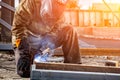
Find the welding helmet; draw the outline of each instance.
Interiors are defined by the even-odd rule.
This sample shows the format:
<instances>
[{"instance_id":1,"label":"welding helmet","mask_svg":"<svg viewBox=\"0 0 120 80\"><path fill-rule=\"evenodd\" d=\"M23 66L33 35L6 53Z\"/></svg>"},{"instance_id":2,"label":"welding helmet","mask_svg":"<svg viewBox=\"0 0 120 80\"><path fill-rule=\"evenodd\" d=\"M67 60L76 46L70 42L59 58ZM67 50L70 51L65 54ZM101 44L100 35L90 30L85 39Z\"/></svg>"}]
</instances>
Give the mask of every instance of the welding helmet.
<instances>
[{"instance_id":1,"label":"welding helmet","mask_svg":"<svg viewBox=\"0 0 120 80\"><path fill-rule=\"evenodd\" d=\"M56 21L59 20L59 19L62 15L65 9L66 5L68 1L69 0L41 0L41 5L40 12L41 20L46 24L51 25L55 24Z\"/></svg>"}]
</instances>

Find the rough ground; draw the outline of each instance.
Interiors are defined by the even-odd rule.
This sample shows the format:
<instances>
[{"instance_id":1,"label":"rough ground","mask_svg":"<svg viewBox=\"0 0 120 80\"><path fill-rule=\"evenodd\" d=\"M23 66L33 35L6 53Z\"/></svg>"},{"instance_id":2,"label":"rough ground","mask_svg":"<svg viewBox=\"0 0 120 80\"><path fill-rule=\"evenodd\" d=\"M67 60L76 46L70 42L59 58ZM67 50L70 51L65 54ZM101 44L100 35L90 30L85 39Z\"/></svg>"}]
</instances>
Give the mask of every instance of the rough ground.
<instances>
[{"instance_id":1,"label":"rough ground","mask_svg":"<svg viewBox=\"0 0 120 80\"><path fill-rule=\"evenodd\" d=\"M15 62L14 55L12 54L7 54L10 52L0 52L0 80L31 80L28 78L22 78L17 75L15 71ZM92 65L100 66L104 66L104 61L109 60L115 60L120 62L120 57L112 57L102 56L104 57L100 56L102 57L94 56L82 56L82 60L83 64Z\"/></svg>"},{"instance_id":2,"label":"rough ground","mask_svg":"<svg viewBox=\"0 0 120 80\"><path fill-rule=\"evenodd\" d=\"M15 62L14 55L13 54L9 54L9 52L0 52L0 80L30 80L27 78L28 79L24 79L20 77L17 75L16 76L15 66Z\"/></svg>"}]
</instances>

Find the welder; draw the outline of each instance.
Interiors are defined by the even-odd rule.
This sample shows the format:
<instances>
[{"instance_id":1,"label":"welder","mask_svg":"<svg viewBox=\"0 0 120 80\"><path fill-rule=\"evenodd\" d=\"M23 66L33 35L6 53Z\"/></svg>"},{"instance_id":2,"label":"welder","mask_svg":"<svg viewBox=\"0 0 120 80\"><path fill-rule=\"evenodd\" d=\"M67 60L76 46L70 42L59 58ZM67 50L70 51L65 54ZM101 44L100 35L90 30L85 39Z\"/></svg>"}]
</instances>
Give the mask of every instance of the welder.
<instances>
[{"instance_id":1,"label":"welder","mask_svg":"<svg viewBox=\"0 0 120 80\"><path fill-rule=\"evenodd\" d=\"M81 63L80 52L79 53L78 37L76 32L74 28L70 25L65 23L63 13L66 7L66 5L68 2L68 0L21 0L19 7L16 10L13 21L12 30L12 42L15 55L16 64L17 74L21 76L22 77L30 77L30 67L32 63L33 65L33 59L38 50L42 48L43 50L47 48L48 47L51 49L56 49L56 48L61 46L64 54L64 63L75 63L77 64ZM50 44L48 43L52 43L52 45Z\"/></svg>"}]
</instances>

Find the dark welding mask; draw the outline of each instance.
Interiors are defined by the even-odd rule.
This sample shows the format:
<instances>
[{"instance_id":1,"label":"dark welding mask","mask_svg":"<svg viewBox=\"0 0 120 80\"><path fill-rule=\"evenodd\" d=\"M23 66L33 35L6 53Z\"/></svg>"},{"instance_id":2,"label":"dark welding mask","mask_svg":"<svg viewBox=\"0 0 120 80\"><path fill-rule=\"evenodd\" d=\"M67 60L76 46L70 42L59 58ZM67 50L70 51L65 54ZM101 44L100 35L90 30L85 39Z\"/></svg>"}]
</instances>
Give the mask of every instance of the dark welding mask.
<instances>
[{"instance_id":1,"label":"dark welding mask","mask_svg":"<svg viewBox=\"0 0 120 80\"><path fill-rule=\"evenodd\" d=\"M41 3L40 14L42 21L46 24L51 25L55 24L56 21L59 20L59 19L62 15L65 9L65 7L67 3L68 0L41 0Z\"/></svg>"}]
</instances>

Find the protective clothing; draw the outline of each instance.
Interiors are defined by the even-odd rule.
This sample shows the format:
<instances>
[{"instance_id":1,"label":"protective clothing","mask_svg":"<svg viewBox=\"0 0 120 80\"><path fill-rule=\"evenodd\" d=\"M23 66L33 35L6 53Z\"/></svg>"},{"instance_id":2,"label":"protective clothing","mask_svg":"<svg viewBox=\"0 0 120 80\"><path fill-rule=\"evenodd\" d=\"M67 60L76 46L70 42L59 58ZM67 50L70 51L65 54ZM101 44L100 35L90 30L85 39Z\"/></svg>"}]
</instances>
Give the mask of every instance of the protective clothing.
<instances>
[{"instance_id":1,"label":"protective clothing","mask_svg":"<svg viewBox=\"0 0 120 80\"><path fill-rule=\"evenodd\" d=\"M30 75L30 66L33 62L34 55L36 54L38 49L42 48L43 49L47 47L54 49L58 47L62 46L63 51L65 60L63 61L66 63L81 63L79 49L77 33L73 27L69 25L65 25L62 14L63 14L67 0L22 0L19 7L18 8L15 13L13 22L12 31L12 41L14 49L15 57L17 68L17 73L22 77L29 77ZM53 44L50 44L51 43Z\"/></svg>"},{"instance_id":2,"label":"protective clothing","mask_svg":"<svg viewBox=\"0 0 120 80\"><path fill-rule=\"evenodd\" d=\"M17 9L15 13L13 22L12 31L12 35L16 37L17 38L26 37L28 34L37 35L35 36L39 35L43 35L50 32L50 31L56 27L57 24L57 28L61 27L60 24L61 26L63 22L62 19L62 15L65 8L65 4L61 4L57 2L57 0L49 0L50 1L51 1L51 5L46 7L45 8L44 10L44 7L44 6L49 5L44 3L46 2L48 3L48 0L28 0L22 0L19 7ZM52 7L52 10L49 11L46 10L45 9L47 8L49 10L49 7ZM61 0L63 1L65 0ZM51 6L52 5L54 6ZM48 14L49 13L51 14Z\"/></svg>"}]
</instances>

